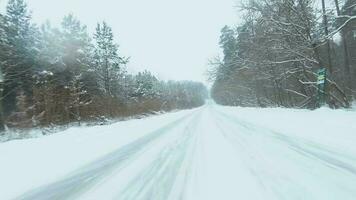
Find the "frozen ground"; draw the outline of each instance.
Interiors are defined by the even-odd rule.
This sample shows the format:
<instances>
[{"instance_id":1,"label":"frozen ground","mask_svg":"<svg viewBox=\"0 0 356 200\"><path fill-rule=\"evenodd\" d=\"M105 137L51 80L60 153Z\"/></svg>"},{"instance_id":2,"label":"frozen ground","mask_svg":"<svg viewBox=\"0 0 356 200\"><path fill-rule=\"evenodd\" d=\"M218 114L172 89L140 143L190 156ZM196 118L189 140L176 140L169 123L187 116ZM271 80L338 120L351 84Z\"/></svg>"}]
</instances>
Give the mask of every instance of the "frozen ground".
<instances>
[{"instance_id":1,"label":"frozen ground","mask_svg":"<svg viewBox=\"0 0 356 200\"><path fill-rule=\"evenodd\" d=\"M84 199L153 200L266 200L273 199L354 200L356 196L356 111L352 111L321 109L316 111L283 109L266 109L222 107L210 103L201 108L142 119L122 122L107 126L70 129L62 133L40 138L14 141L0 144L0 200L15 199Z\"/></svg>"}]
</instances>

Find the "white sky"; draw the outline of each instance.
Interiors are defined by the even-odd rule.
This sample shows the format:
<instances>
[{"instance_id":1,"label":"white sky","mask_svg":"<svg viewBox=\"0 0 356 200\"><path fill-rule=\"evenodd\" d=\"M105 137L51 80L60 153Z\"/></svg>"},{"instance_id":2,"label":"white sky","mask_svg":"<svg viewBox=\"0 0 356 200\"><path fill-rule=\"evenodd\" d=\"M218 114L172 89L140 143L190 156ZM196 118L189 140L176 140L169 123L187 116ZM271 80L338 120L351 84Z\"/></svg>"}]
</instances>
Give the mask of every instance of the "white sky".
<instances>
[{"instance_id":1,"label":"white sky","mask_svg":"<svg viewBox=\"0 0 356 200\"><path fill-rule=\"evenodd\" d=\"M41 23L48 19L55 25L59 24L64 15L72 13L88 26L90 32L92 32L97 22L105 20L113 28L117 42L120 46L121 55L132 57L128 66L129 70L135 72L146 69L150 70L160 78L163 79L206 81L205 73L207 69L208 60L221 52L218 45L220 30L224 25L231 25L238 22L238 15L235 0L27 0L29 7L33 12L33 18L36 23ZM7 0L0 0L0 4L1 12L3 13Z\"/></svg>"}]
</instances>

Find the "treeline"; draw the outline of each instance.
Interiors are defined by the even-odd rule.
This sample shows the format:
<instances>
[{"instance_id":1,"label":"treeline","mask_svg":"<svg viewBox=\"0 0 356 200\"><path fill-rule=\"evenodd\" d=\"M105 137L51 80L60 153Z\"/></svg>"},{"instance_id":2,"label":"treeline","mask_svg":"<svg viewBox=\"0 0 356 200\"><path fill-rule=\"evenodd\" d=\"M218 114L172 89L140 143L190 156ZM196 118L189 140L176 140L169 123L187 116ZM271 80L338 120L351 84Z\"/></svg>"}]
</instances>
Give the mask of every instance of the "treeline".
<instances>
[{"instance_id":1,"label":"treeline","mask_svg":"<svg viewBox=\"0 0 356 200\"><path fill-rule=\"evenodd\" d=\"M317 108L326 102L331 108L349 107L356 95L356 0L349 0L342 6L335 0L333 7L327 9L324 0L321 0L322 8L314 7L316 1L306 0L271 0L261 1L253 0L241 5L241 11L244 15L242 23L235 27L223 27L221 34L220 42L224 57L212 61L213 68L210 72L211 78L214 82L212 89L212 96L219 104L239 106L257 106L261 107L274 106L305 108ZM325 89L318 87L317 73L318 69L327 69Z\"/></svg>"},{"instance_id":2,"label":"treeline","mask_svg":"<svg viewBox=\"0 0 356 200\"><path fill-rule=\"evenodd\" d=\"M86 26L72 15L64 17L60 27L53 27L48 23L39 26L31 22L31 16L26 4L23 0L9 0L5 15L0 15L0 31L1 99L2 103L1 114L1 129L5 123L9 127L26 128L68 124L72 122L93 121L111 118L130 116L158 111L169 111L175 109L183 109L196 107L204 104L204 100L207 95L207 90L202 83L186 82L161 81L149 72L145 71L134 75L127 72L125 67L129 59L122 56L114 39L113 32L109 25L104 22L98 24L93 36L89 35Z\"/></svg>"}]
</instances>

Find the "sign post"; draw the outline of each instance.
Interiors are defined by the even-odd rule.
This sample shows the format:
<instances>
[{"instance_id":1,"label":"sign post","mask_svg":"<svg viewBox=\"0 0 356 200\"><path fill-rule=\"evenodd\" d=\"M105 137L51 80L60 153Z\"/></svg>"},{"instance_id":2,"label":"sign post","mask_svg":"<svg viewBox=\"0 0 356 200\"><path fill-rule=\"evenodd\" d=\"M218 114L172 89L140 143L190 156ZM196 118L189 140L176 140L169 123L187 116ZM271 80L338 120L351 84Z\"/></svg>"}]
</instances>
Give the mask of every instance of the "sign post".
<instances>
[{"instance_id":1,"label":"sign post","mask_svg":"<svg viewBox=\"0 0 356 200\"><path fill-rule=\"evenodd\" d=\"M325 102L325 98L326 82L326 69L324 68L320 68L317 72L317 82L318 94L317 99L319 108L322 104L326 103Z\"/></svg>"}]
</instances>

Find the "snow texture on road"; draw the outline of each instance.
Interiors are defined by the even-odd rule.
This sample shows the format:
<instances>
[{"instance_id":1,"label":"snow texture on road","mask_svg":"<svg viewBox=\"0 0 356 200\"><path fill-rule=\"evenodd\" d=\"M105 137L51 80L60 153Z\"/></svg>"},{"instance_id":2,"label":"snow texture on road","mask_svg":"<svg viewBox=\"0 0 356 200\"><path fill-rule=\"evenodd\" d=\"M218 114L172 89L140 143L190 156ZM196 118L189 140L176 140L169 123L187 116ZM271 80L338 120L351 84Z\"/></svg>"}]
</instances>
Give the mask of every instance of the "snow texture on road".
<instances>
[{"instance_id":1,"label":"snow texture on road","mask_svg":"<svg viewBox=\"0 0 356 200\"><path fill-rule=\"evenodd\" d=\"M29 199L34 200L75 199L162 200L225 200L246 199L251 200L286 199L355 200L356 194L356 111L333 111L325 108L317 111L282 109L235 108L218 106L210 102L201 108L142 119L129 121L101 127L75 128L53 136L27 140L7 142L0 145L0 199Z\"/></svg>"}]
</instances>

